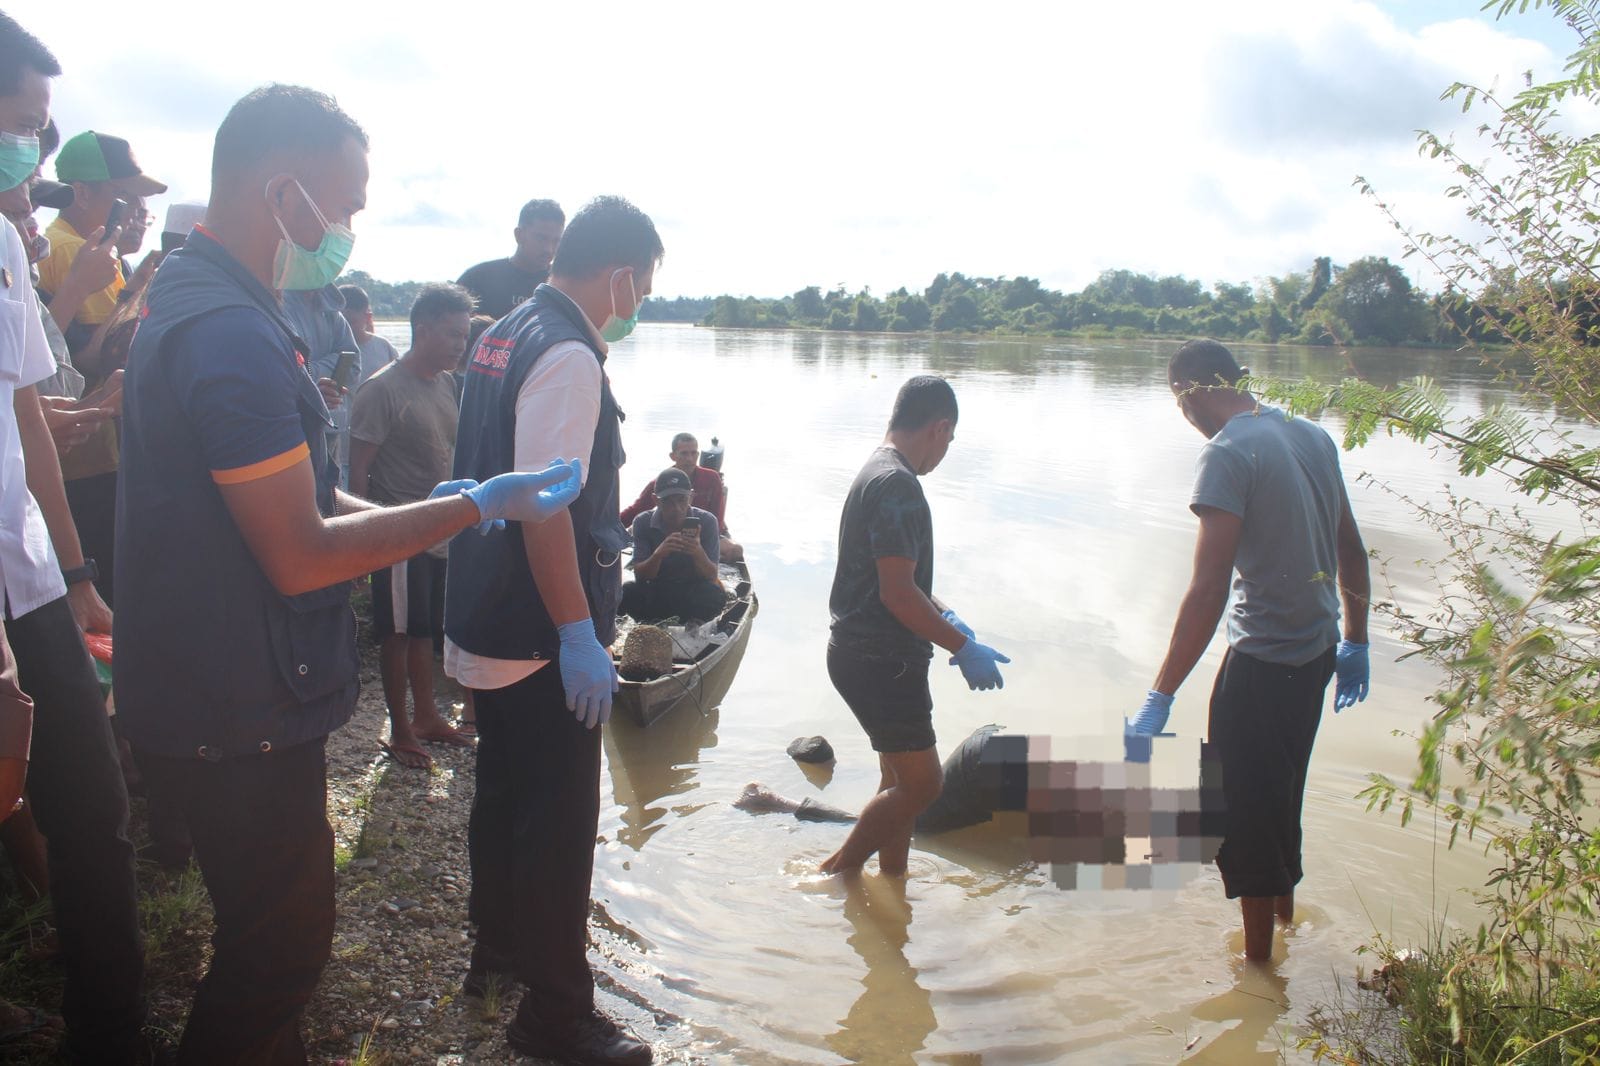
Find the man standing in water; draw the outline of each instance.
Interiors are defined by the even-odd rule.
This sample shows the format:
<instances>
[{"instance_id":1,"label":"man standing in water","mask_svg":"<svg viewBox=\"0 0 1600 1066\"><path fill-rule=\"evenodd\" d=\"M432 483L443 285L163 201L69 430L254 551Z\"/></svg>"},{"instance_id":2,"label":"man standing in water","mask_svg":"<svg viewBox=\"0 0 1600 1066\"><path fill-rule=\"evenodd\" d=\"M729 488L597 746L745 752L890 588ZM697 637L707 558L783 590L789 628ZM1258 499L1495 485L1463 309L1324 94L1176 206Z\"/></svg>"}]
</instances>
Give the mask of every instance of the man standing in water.
<instances>
[{"instance_id":1,"label":"man standing in water","mask_svg":"<svg viewBox=\"0 0 1600 1066\"><path fill-rule=\"evenodd\" d=\"M476 788L468 833L472 880L469 915L478 930L464 991L480 995L496 977L513 976L527 988L507 1034L510 1045L524 1054L574 1063L643 1064L653 1061L650 1048L596 1008L586 945L599 802L601 736L618 682L609 647L615 636L626 531L619 520L620 414L604 368L609 346L630 334L664 249L650 218L620 197L602 197L575 215L555 255L549 281L487 330L476 344L466 373L455 459L456 476L482 479L507 470L539 469L554 456L575 457L587 478L570 514L540 526L510 525L480 538L458 538L450 548L446 594L446 670L473 693L479 737Z\"/></svg>"},{"instance_id":2,"label":"man standing in water","mask_svg":"<svg viewBox=\"0 0 1600 1066\"><path fill-rule=\"evenodd\" d=\"M928 675L933 643L949 651L972 689L997 689L1004 685L997 664L1011 662L1005 655L976 641L972 629L932 597L933 545L931 514L918 479L941 463L953 439L959 409L952 388L945 379L923 375L907 380L897 395L887 436L859 473L848 494L841 518L836 572L830 599L832 622L827 661L831 681L862 726L880 757L881 783L842 847L820 865L826 874L857 872L875 851L883 874L904 875L915 818L937 799L943 782L932 722Z\"/></svg>"},{"instance_id":3,"label":"man standing in water","mask_svg":"<svg viewBox=\"0 0 1600 1066\"><path fill-rule=\"evenodd\" d=\"M1246 958L1263 963L1271 956L1273 919L1292 922L1294 888L1302 876L1300 819L1306 776L1327 682L1337 672L1336 711L1366 698L1369 682L1367 619L1370 586L1366 553L1343 483L1336 446L1323 429L1261 403L1237 384L1245 374L1226 347L1212 340L1185 343L1169 363L1169 384L1186 419L1210 440L1200 454L1190 507L1201 520L1191 583L1181 604L1166 658L1130 729L1140 735L1157 735L1166 725L1174 695L1206 648L1223 613L1231 583L1236 595L1228 617L1228 648L1212 693L1208 734L1221 762L1226 815L1224 837L1217 858L1228 899L1241 898ZM1340 599L1344 607L1344 641L1339 642Z\"/></svg>"}]
</instances>

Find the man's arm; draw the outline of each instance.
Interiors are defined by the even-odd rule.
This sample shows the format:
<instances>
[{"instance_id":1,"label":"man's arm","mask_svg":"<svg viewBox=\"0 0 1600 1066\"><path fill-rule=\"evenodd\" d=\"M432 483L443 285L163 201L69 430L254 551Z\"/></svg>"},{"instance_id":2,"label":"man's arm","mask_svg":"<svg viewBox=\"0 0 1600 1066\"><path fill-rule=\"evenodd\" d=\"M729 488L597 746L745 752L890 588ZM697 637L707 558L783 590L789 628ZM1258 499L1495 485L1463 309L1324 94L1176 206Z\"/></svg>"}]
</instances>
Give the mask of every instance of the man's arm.
<instances>
[{"instance_id":1,"label":"man's arm","mask_svg":"<svg viewBox=\"0 0 1600 1066\"><path fill-rule=\"evenodd\" d=\"M350 459L349 492L365 500L370 498L370 473L372 464L380 448L378 444L356 438L352 436L350 440Z\"/></svg>"},{"instance_id":2,"label":"man's arm","mask_svg":"<svg viewBox=\"0 0 1600 1066\"><path fill-rule=\"evenodd\" d=\"M522 527L524 544L533 578L540 597L552 621L558 626L590 618L590 609L578 570L575 540L570 514L565 512L541 524L524 523Z\"/></svg>"},{"instance_id":3,"label":"man's arm","mask_svg":"<svg viewBox=\"0 0 1600 1066\"><path fill-rule=\"evenodd\" d=\"M899 622L919 638L928 640L953 653L967 643L968 638L944 619L932 600L915 583L915 559L885 555L876 559L880 600Z\"/></svg>"},{"instance_id":4,"label":"man's arm","mask_svg":"<svg viewBox=\"0 0 1600 1066\"><path fill-rule=\"evenodd\" d=\"M14 392L14 410L24 455L27 486L41 510L59 563L64 570L84 565L81 546L65 493L58 454L35 387L31 385ZM81 581L68 587L68 601L75 619L84 631L110 632L113 617L90 581Z\"/></svg>"},{"instance_id":5,"label":"man's arm","mask_svg":"<svg viewBox=\"0 0 1600 1066\"><path fill-rule=\"evenodd\" d=\"M1214 507L1198 506L1200 529L1195 551L1192 579L1181 604L1167 653L1153 686L1154 690L1169 695L1175 694L1200 658L1213 635L1227 603L1235 559L1242 530L1242 517Z\"/></svg>"},{"instance_id":6,"label":"man's arm","mask_svg":"<svg viewBox=\"0 0 1600 1066\"><path fill-rule=\"evenodd\" d=\"M654 482L652 481L646 484L636 501L621 512L619 516L621 522L631 526L632 522L641 514L657 505L654 495Z\"/></svg>"},{"instance_id":7,"label":"man's arm","mask_svg":"<svg viewBox=\"0 0 1600 1066\"><path fill-rule=\"evenodd\" d=\"M1336 547L1339 585L1343 608L1345 640L1360 644L1368 643L1368 616L1371 590L1368 558L1360 532L1347 498L1343 503L1337 534Z\"/></svg>"},{"instance_id":8,"label":"man's arm","mask_svg":"<svg viewBox=\"0 0 1600 1066\"><path fill-rule=\"evenodd\" d=\"M350 580L413 556L482 519L476 504L458 495L389 508L367 505L348 513L346 505L359 502L342 493L338 495L340 515L325 519L317 509L315 479L310 462L303 458L285 469L251 481L218 485L226 506L263 571L280 594L293 595ZM571 519L560 518L570 531Z\"/></svg>"},{"instance_id":9,"label":"man's arm","mask_svg":"<svg viewBox=\"0 0 1600 1066\"><path fill-rule=\"evenodd\" d=\"M637 577L649 580L657 576L662 565L667 557L680 549L675 535L665 538L647 558L634 564L632 569ZM639 542L635 535L635 551Z\"/></svg>"}]
</instances>

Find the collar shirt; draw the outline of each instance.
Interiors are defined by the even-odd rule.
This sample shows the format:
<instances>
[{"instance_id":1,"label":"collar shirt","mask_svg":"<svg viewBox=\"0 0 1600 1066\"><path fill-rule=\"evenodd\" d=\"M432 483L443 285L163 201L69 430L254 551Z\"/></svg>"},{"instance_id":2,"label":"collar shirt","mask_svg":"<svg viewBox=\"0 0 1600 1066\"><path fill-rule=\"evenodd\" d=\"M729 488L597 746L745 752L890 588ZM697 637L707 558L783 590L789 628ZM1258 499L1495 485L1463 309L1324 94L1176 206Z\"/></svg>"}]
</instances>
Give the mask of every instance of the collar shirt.
<instances>
[{"instance_id":1,"label":"collar shirt","mask_svg":"<svg viewBox=\"0 0 1600 1066\"><path fill-rule=\"evenodd\" d=\"M18 618L65 595L66 589L42 514L27 485L25 461L14 411L15 391L35 384L53 375L57 368L43 329L38 300L30 282L25 252L18 234L11 225L0 225L0 349L0 400L5 414L0 429L0 584L4 590L8 617Z\"/></svg>"}]
</instances>

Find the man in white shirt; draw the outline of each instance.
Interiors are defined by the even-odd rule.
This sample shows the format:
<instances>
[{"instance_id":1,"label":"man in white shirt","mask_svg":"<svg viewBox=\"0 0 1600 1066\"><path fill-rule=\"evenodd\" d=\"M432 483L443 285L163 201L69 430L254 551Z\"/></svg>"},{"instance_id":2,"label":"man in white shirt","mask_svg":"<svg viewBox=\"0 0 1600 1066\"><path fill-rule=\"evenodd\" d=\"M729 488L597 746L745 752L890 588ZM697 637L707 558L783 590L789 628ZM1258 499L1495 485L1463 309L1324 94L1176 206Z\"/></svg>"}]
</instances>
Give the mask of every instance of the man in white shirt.
<instances>
[{"instance_id":1,"label":"man in white shirt","mask_svg":"<svg viewBox=\"0 0 1600 1066\"><path fill-rule=\"evenodd\" d=\"M28 796L48 845L52 899L66 977L62 1011L68 1026L66 1049L75 1060L99 1063L137 1063L150 1057L143 1036L143 962L131 844L127 832L127 797L104 704L81 631L111 631L111 614L94 590L95 563L83 558L66 499L57 455L35 386L57 370L44 332L22 242L13 226L0 224L0 409L13 411L14 418L0 420L0 583L5 599L5 631L17 661L20 686L36 703ZM0 132L33 141L49 119L50 81L61 69L48 50L7 16L0 14ZM18 183L0 192L0 213L26 212L35 161Z\"/></svg>"},{"instance_id":2,"label":"man in white shirt","mask_svg":"<svg viewBox=\"0 0 1600 1066\"><path fill-rule=\"evenodd\" d=\"M541 468L555 456L581 461L586 483L569 512L537 527L509 524L482 537L458 537L451 544L446 589L446 670L473 691L480 741L469 845L473 882L468 912L479 930L465 989L478 994L496 974L513 976L527 988L507 1037L524 1054L566 1062L640 1064L652 1061L650 1048L596 1009L586 947L594 843L599 814L600 726L608 718L617 681L609 646L614 639L626 532L620 521L617 476L622 460L619 413L604 367L608 346L629 334L663 252L649 217L620 197L593 201L574 217L555 256L549 281L483 333L467 366L453 476L480 480L494 472Z\"/></svg>"}]
</instances>

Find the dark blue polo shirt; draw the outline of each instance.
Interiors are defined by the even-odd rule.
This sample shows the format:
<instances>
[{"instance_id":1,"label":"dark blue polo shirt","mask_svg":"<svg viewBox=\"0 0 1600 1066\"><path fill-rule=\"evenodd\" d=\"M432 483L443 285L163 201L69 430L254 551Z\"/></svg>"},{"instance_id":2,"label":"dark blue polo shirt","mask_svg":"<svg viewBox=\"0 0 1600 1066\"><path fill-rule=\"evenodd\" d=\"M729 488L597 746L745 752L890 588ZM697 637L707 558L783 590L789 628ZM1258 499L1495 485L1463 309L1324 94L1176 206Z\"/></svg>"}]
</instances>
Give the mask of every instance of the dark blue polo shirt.
<instances>
[{"instance_id":1,"label":"dark blue polo shirt","mask_svg":"<svg viewBox=\"0 0 1600 1066\"><path fill-rule=\"evenodd\" d=\"M289 597L274 589L228 510L221 489L275 475L303 461L311 464L319 513L333 514L335 473L327 457L328 413L275 296L261 287L221 246L197 230L184 249L169 256L151 289L148 313L133 341L125 380L122 464L117 505L117 579L128 593L115 615L116 693L120 726L131 742L153 754L214 759L265 753L322 737L348 719L358 690L358 664L348 582Z\"/></svg>"}]
</instances>

